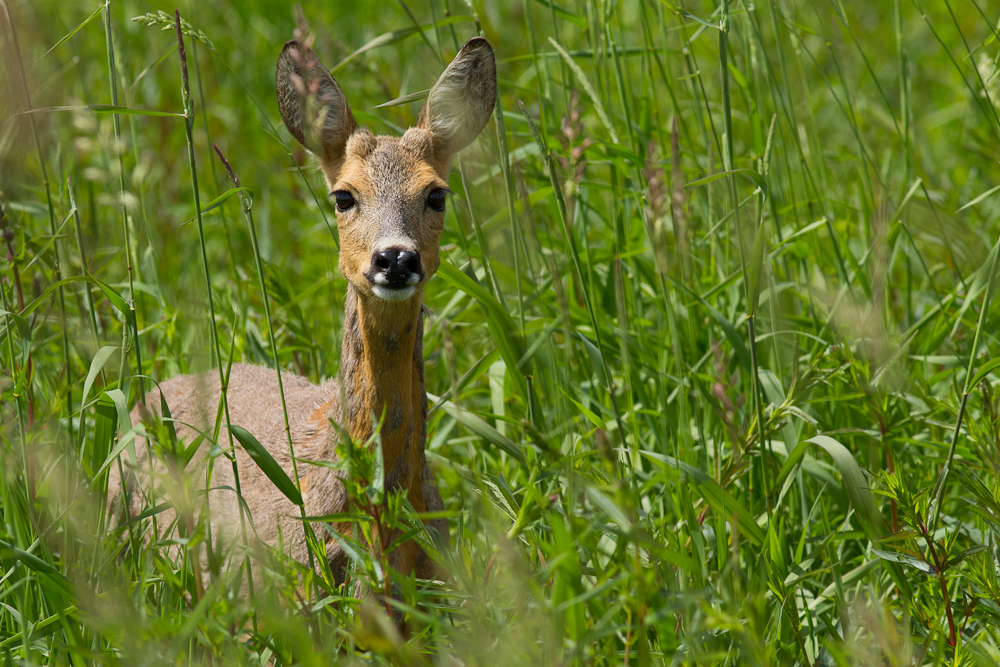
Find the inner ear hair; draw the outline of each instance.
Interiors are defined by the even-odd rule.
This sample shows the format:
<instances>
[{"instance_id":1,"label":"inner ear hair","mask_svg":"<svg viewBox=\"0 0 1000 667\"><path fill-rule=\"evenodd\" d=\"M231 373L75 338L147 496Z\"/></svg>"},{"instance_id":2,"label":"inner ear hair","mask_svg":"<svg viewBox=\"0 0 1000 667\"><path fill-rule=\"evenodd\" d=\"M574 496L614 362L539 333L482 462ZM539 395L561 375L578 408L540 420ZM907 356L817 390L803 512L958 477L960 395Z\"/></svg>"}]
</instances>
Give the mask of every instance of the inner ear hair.
<instances>
[{"instance_id":1,"label":"inner ear hair","mask_svg":"<svg viewBox=\"0 0 1000 667\"><path fill-rule=\"evenodd\" d=\"M356 129L357 125L340 87L312 51L302 43L294 40L286 43L277 61L276 82L278 106L284 124L299 143L320 157L325 171L338 168L342 161L347 140Z\"/></svg>"},{"instance_id":2,"label":"inner ear hair","mask_svg":"<svg viewBox=\"0 0 1000 667\"><path fill-rule=\"evenodd\" d=\"M495 106L497 91L495 59L492 47L484 37L474 37L465 44L431 89L426 103L420 113L417 126L430 134L437 160L449 165L452 156L472 142L485 126Z\"/></svg>"}]
</instances>

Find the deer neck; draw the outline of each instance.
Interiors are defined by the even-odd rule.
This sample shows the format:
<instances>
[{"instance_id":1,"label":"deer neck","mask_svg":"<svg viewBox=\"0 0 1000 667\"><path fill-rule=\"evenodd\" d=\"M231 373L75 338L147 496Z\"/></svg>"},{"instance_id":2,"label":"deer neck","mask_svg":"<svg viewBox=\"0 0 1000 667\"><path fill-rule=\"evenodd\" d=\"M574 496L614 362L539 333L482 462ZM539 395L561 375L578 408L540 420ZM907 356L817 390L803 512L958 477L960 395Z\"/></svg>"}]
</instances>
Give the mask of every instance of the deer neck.
<instances>
[{"instance_id":1,"label":"deer neck","mask_svg":"<svg viewBox=\"0 0 1000 667\"><path fill-rule=\"evenodd\" d=\"M348 287L341 358L340 380L347 400L346 427L354 442L363 443L373 434L373 420L382 419L381 439L387 488L411 485L406 477L415 471L417 481L422 473L426 423L427 402L424 388L422 292L418 291L414 296L404 302L388 303L377 298L359 293L352 285Z\"/></svg>"}]
</instances>

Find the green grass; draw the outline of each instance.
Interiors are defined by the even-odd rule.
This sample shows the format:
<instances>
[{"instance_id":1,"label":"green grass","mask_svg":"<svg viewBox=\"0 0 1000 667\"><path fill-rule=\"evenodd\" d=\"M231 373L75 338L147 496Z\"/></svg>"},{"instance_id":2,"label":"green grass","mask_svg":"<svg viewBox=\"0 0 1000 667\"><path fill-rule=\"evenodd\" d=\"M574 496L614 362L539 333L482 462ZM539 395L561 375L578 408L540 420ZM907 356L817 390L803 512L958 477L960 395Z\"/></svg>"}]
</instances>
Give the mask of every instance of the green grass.
<instances>
[{"instance_id":1,"label":"green grass","mask_svg":"<svg viewBox=\"0 0 1000 667\"><path fill-rule=\"evenodd\" d=\"M5 664L272 664L609 665L982 665L1000 663L1000 314L995 300L1000 213L1000 15L984 0L770 0L755 2L568 1L312 3L301 12L274 0L182 4L190 98L183 97L172 4L8 1L0 17L0 204L3 210L0 324L0 659ZM428 286L424 350L431 407L427 449L450 519L452 550L434 554L448 576L436 585L392 574L395 613L407 616L407 636L355 596L354 582L379 587L378 560L360 540L372 521L361 521L349 585L339 591L278 553L250 595L237 576L245 551L234 545L229 573L202 591L193 565L205 541L204 521L176 548L151 535L147 516L114 533L101 520L107 465L129 465L127 409L158 380L247 360L320 380L337 374L345 280L337 271L336 221L317 170L280 123L274 97L274 64L284 40L311 35L362 124L391 135L415 122L422 96L462 43L481 29L497 50L501 110L453 170L440 273ZM246 188L237 194L211 146L216 143ZM407 520L403 499L391 497L380 520ZM363 447L354 453L356 470L375 470ZM373 472L352 491L379 492ZM213 436L224 453L235 444L219 427ZM106 104L146 111L114 114Z\"/></svg>"}]
</instances>

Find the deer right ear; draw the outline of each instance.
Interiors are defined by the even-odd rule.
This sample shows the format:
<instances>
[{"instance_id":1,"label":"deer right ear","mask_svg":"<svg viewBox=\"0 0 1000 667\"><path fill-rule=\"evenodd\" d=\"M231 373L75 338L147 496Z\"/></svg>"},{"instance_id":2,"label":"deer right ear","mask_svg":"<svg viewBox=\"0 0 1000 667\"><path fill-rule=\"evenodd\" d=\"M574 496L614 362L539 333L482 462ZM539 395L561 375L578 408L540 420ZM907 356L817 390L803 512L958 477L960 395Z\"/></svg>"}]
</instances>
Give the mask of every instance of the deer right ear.
<instances>
[{"instance_id":1,"label":"deer right ear","mask_svg":"<svg viewBox=\"0 0 1000 667\"><path fill-rule=\"evenodd\" d=\"M286 43L278 59L276 78L277 98L281 116L290 133L305 147L320 157L323 168L328 178L335 177L343 161L347 139L358 128L342 90L327 70L309 48L295 40Z\"/></svg>"},{"instance_id":2,"label":"deer right ear","mask_svg":"<svg viewBox=\"0 0 1000 667\"><path fill-rule=\"evenodd\" d=\"M447 173L453 155L472 142L486 125L494 109L497 92L496 70L493 49L483 37L474 37L465 44L429 92L428 98L419 116L417 126L429 132L440 173Z\"/></svg>"}]
</instances>

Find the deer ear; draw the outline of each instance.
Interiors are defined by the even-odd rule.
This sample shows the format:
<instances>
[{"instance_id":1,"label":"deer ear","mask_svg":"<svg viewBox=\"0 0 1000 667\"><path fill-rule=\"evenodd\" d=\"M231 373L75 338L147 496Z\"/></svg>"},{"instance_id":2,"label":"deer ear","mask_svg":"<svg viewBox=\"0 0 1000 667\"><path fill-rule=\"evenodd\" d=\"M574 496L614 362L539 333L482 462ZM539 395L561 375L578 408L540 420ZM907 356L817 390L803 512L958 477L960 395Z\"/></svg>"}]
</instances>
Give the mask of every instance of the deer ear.
<instances>
[{"instance_id":1,"label":"deer ear","mask_svg":"<svg viewBox=\"0 0 1000 667\"><path fill-rule=\"evenodd\" d=\"M485 126L495 106L497 90L495 60L492 48L485 38L477 37L467 42L435 83L420 114L417 126L430 133L436 159L448 165L453 155L471 143Z\"/></svg>"},{"instance_id":2,"label":"deer ear","mask_svg":"<svg viewBox=\"0 0 1000 667\"><path fill-rule=\"evenodd\" d=\"M297 41L289 41L284 46L277 63L276 83L278 104L281 116L290 133L305 147L320 157L325 172L338 171L343 159L347 140L357 127L343 92L328 71L308 47Z\"/></svg>"}]
</instances>

